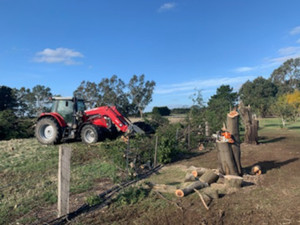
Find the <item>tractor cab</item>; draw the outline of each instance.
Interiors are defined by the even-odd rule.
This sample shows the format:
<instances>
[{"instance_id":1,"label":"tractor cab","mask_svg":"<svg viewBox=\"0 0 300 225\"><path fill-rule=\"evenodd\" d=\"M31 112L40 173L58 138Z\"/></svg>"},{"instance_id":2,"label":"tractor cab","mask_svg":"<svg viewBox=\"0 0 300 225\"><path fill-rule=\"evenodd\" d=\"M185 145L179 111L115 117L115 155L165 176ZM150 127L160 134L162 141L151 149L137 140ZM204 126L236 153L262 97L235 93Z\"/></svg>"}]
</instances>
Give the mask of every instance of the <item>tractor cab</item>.
<instances>
[{"instance_id":1,"label":"tractor cab","mask_svg":"<svg viewBox=\"0 0 300 225\"><path fill-rule=\"evenodd\" d=\"M52 113L55 112L61 115L64 119L68 126L72 126L72 125L74 122L74 117L77 112L83 112L86 108L83 99L79 99L70 97L54 97L52 98L53 104L51 110Z\"/></svg>"}]
</instances>

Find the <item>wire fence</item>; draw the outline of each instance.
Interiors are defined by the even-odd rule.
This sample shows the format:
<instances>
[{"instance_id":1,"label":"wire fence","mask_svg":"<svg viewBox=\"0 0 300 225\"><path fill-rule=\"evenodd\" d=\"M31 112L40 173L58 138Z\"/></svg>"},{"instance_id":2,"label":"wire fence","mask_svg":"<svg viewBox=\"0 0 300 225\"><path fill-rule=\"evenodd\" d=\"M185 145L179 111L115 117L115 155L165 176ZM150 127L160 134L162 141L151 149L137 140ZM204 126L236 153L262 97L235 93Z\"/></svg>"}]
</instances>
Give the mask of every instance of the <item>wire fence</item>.
<instances>
[{"instance_id":1,"label":"wire fence","mask_svg":"<svg viewBox=\"0 0 300 225\"><path fill-rule=\"evenodd\" d=\"M210 147L212 143L209 137L204 136L202 127L192 127L191 124L167 131L147 136L123 138L123 141L118 140L89 147L84 145L77 147L76 143L72 145L74 148L74 153L71 160L71 191L72 195L90 191L97 183L102 182L103 178L107 177L115 181L109 185L120 184L136 179L162 163L169 162L180 152L188 153L192 151L198 151ZM6 224L17 221L26 224L30 224L39 221L44 221L43 214L37 212L50 211L47 216L54 217L57 212L55 205L57 201L57 184L58 154L45 152L38 157L32 156L28 157L27 161L31 163L29 167L25 164L20 165L18 171L12 168L0 171L0 175L3 182L0 186L0 224ZM107 144L107 152L98 150ZM24 169L24 176L21 174ZM25 171L28 169L33 172ZM11 166L17 166L15 163Z\"/></svg>"}]
</instances>

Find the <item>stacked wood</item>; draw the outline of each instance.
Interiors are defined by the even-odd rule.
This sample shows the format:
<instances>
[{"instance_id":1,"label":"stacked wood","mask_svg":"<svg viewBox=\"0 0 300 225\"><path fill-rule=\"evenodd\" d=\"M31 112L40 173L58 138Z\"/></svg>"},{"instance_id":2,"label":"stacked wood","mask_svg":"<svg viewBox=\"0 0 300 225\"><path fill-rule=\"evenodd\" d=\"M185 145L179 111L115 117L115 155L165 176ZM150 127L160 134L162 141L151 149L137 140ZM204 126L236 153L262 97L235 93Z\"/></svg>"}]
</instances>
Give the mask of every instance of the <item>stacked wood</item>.
<instances>
[{"instance_id":1,"label":"stacked wood","mask_svg":"<svg viewBox=\"0 0 300 225\"><path fill-rule=\"evenodd\" d=\"M197 168L195 169L191 172L194 177L199 177L203 175L208 169L204 168Z\"/></svg>"},{"instance_id":2,"label":"stacked wood","mask_svg":"<svg viewBox=\"0 0 300 225\"><path fill-rule=\"evenodd\" d=\"M201 181L198 181L194 182L189 185L185 188L181 189L177 189L175 192L176 196L178 197L182 197L186 196L191 193L194 192L194 189L198 190L199 189L206 187L208 187L208 184Z\"/></svg>"},{"instance_id":3,"label":"stacked wood","mask_svg":"<svg viewBox=\"0 0 300 225\"><path fill-rule=\"evenodd\" d=\"M237 167L237 171L238 175L242 175L241 157L240 144L239 125L239 114L235 109L228 114L227 115L227 127L228 133L229 131L234 142L229 144L232 151L236 167Z\"/></svg>"},{"instance_id":4,"label":"stacked wood","mask_svg":"<svg viewBox=\"0 0 300 225\"><path fill-rule=\"evenodd\" d=\"M186 187L175 191L176 196L181 197L183 197L193 192L196 190L207 187L212 183L216 182L218 180L219 176L212 170L202 168L200 169L205 169L205 171L198 181L196 181L190 184Z\"/></svg>"},{"instance_id":5,"label":"stacked wood","mask_svg":"<svg viewBox=\"0 0 300 225\"><path fill-rule=\"evenodd\" d=\"M216 182L218 180L219 176L211 170L207 170L199 179L201 181L205 183L210 184Z\"/></svg>"},{"instance_id":6,"label":"stacked wood","mask_svg":"<svg viewBox=\"0 0 300 225\"><path fill-rule=\"evenodd\" d=\"M242 102L241 102L239 106L239 110L243 121L245 125L245 135L244 142L248 144L258 144L258 135L259 121L252 115L251 108L250 106L246 107L244 106Z\"/></svg>"}]
</instances>

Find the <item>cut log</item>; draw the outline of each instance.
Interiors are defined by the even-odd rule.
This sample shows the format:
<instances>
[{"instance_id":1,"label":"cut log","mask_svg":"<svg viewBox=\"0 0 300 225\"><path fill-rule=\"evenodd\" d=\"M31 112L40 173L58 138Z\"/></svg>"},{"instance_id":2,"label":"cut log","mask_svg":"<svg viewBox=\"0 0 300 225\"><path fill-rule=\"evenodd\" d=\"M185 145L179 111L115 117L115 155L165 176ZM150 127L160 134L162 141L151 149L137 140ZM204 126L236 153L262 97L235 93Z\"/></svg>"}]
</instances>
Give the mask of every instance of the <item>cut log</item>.
<instances>
[{"instance_id":1,"label":"cut log","mask_svg":"<svg viewBox=\"0 0 300 225\"><path fill-rule=\"evenodd\" d=\"M218 154L219 169L220 173L224 174L225 175L238 175L238 171L237 168L232 151L232 150L228 142L218 141L216 141L217 148Z\"/></svg>"},{"instance_id":2,"label":"cut log","mask_svg":"<svg viewBox=\"0 0 300 225\"><path fill-rule=\"evenodd\" d=\"M252 167L251 170L251 175L260 175L262 172L261 167L258 165L256 165Z\"/></svg>"},{"instance_id":3,"label":"cut log","mask_svg":"<svg viewBox=\"0 0 300 225\"><path fill-rule=\"evenodd\" d=\"M184 182L192 181L196 181L196 178L193 173L188 172L185 177Z\"/></svg>"},{"instance_id":4,"label":"cut log","mask_svg":"<svg viewBox=\"0 0 300 225\"><path fill-rule=\"evenodd\" d=\"M194 177L199 177L203 175L208 169L206 168L197 168L190 173L192 173Z\"/></svg>"},{"instance_id":5,"label":"cut log","mask_svg":"<svg viewBox=\"0 0 300 225\"><path fill-rule=\"evenodd\" d=\"M239 113L235 110L227 114L227 129L231 135L231 137L234 141L234 143L231 143L229 144L231 148L233 155L238 174L239 175L241 176L242 174L241 157L240 144L239 125Z\"/></svg>"},{"instance_id":6,"label":"cut log","mask_svg":"<svg viewBox=\"0 0 300 225\"><path fill-rule=\"evenodd\" d=\"M176 187L171 185L161 184L156 184L149 182L147 185L154 190L159 192L166 193L174 193L175 190L176 192Z\"/></svg>"},{"instance_id":7,"label":"cut log","mask_svg":"<svg viewBox=\"0 0 300 225\"><path fill-rule=\"evenodd\" d=\"M206 170L206 172L198 179L201 181L205 183L211 184L212 183L216 182L218 180L219 176L211 170Z\"/></svg>"},{"instance_id":8,"label":"cut log","mask_svg":"<svg viewBox=\"0 0 300 225\"><path fill-rule=\"evenodd\" d=\"M181 189L177 189L175 192L176 196L178 197L182 197L186 196L191 193L194 192L194 189L199 189L203 188L208 187L208 184L200 181L195 181L197 182L194 182L185 188Z\"/></svg>"},{"instance_id":9,"label":"cut log","mask_svg":"<svg viewBox=\"0 0 300 225\"><path fill-rule=\"evenodd\" d=\"M227 175L223 178L225 178L225 182L224 184L229 187L234 188L241 188L242 182L243 182L243 178L239 176L231 175Z\"/></svg>"}]
</instances>

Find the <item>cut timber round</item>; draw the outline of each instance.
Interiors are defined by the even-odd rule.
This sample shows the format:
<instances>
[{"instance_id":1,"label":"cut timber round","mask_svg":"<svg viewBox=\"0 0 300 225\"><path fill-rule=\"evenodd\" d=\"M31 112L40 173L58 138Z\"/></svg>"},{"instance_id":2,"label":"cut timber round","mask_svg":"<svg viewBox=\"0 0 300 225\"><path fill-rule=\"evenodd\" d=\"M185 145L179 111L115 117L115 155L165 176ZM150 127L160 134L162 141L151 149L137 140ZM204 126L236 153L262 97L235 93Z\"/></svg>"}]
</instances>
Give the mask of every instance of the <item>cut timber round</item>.
<instances>
[{"instance_id":1,"label":"cut timber round","mask_svg":"<svg viewBox=\"0 0 300 225\"><path fill-rule=\"evenodd\" d=\"M258 165L256 165L252 167L251 172L252 175L261 175L262 171L260 166Z\"/></svg>"},{"instance_id":2,"label":"cut timber round","mask_svg":"<svg viewBox=\"0 0 300 225\"><path fill-rule=\"evenodd\" d=\"M190 173L192 173L194 177L198 177L203 175L208 169L204 168L197 168Z\"/></svg>"},{"instance_id":3,"label":"cut timber round","mask_svg":"<svg viewBox=\"0 0 300 225\"><path fill-rule=\"evenodd\" d=\"M193 173L188 172L185 177L184 182L191 181L195 181L196 179L196 178Z\"/></svg>"},{"instance_id":4,"label":"cut timber round","mask_svg":"<svg viewBox=\"0 0 300 225\"><path fill-rule=\"evenodd\" d=\"M238 175L238 171L230 145L228 142L216 141L217 148L218 152L218 156L219 168L220 173L224 174L225 175Z\"/></svg>"},{"instance_id":5,"label":"cut timber round","mask_svg":"<svg viewBox=\"0 0 300 225\"><path fill-rule=\"evenodd\" d=\"M219 176L211 170L207 170L199 179L201 181L205 183L211 184L212 183L216 182L218 180Z\"/></svg>"},{"instance_id":6,"label":"cut timber round","mask_svg":"<svg viewBox=\"0 0 300 225\"><path fill-rule=\"evenodd\" d=\"M243 182L243 178L239 176L231 175L226 175L225 177L224 175L225 181L226 182L224 182L226 186L233 188L241 188L242 182Z\"/></svg>"},{"instance_id":7,"label":"cut timber round","mask_svg":"<svg viewBox=\"0 0 300 225\"><path fill-rule=\"evenodd\" d=\"M197 182L194 182L185 188L181 189L177 189L175 192L175 193L177 197L182 197L186 196L191 193L194 192L194 189L199 189L203 188L208 187L208 184L206 183L204 183L200 181L195 181Z\"/></svg>"}]
</instances>

